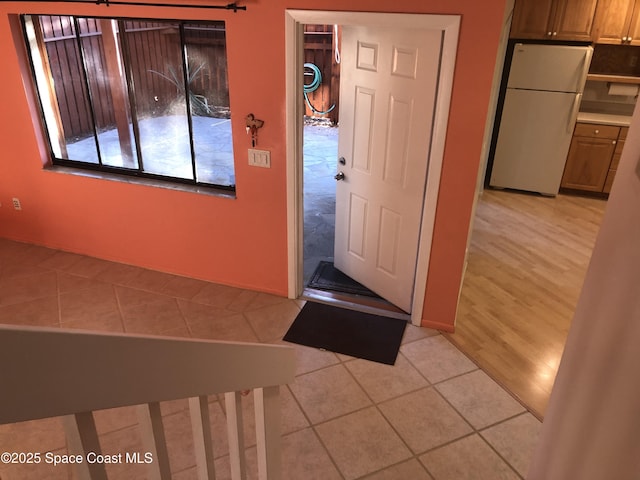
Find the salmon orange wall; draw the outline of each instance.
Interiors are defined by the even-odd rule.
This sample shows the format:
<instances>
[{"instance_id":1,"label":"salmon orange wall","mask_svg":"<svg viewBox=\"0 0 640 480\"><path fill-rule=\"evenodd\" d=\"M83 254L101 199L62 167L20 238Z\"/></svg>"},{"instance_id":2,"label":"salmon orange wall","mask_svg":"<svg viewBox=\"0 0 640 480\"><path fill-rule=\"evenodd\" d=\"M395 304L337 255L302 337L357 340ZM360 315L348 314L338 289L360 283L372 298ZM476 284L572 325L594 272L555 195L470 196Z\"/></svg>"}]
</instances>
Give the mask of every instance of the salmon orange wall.
<instances>
[{"instance_id":1,"label":"salmon orange wall","mask_svg":"<svg viewBox=\"0 0 640 480\"><path fill-rule=\"evenodd\" d=\"M281 295L287 294L286 166L285 161L285 59L284 10L288 8L345 9L343 0L246 0L248 10L236 13L220 10L156 8L54 3L0 3L0 57L3 66L0 93L0 236L163 271ZM90 178L44 170L42 146L33 127L36 111L23 85L22 71L26 66L14 46L9 19L10 13L69 14L224 20L227 25L228 65L236 164L237 199L228 198ZM458 53L427 289L423 325L453 330L454 321L489 96L505 0L454 0L447 2L432 0L398 0L375 6L368 0L351 0L347 10L456 14L462 15ZM249 167L246 158L249 145L243 125L244 116L251 112L266 122L260 133L260 147L272 151L272 169ZM18 212L10 208L11 197L19 197L24 210Z\"/></svg>"}]
</instances>

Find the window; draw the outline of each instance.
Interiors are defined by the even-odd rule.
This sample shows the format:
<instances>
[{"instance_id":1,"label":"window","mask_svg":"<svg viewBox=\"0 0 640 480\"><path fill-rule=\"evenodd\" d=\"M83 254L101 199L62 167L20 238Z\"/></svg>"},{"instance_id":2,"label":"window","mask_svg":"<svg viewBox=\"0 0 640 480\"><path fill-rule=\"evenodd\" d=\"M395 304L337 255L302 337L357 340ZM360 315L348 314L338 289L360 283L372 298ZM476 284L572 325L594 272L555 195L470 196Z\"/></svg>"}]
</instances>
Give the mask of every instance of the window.
<instances>
[{"instance_id":1,"label":"window","mask_svg":"<svg viewBox=\"0 0 640 480\"><path fill-rule=\"evenodd\" d=\"M54 165L70 166L235 190L224 22L198 22L26 15L22 18Z\"/></svg>"}]
</instances>

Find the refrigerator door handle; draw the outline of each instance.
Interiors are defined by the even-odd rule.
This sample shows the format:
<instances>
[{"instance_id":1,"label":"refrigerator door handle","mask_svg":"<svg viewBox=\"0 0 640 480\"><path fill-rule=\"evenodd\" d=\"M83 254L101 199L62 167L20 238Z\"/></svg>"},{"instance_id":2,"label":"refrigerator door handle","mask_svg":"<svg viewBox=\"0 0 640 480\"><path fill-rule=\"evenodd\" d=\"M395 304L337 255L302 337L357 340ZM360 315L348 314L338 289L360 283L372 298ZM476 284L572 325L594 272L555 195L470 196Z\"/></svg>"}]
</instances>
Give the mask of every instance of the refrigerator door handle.
<instances>
[{"instance_id":1,"label":"refrigerator door handle","mask_svg":"<svg viewBox=\"0 0 640 480\"><path fill-rule=\"evenodd\" d=\"M574 129L577 118L579 108L582 95L581 93L577 93L575 96L571 113L567 126L567 133L572 134Z\"/></svg>"},{"instance_id":2,"label":"refrigerator door handle","mask_svg":"<svg viewBox=\"0 0 640 480\"><path fill-rule=\"evenodd\" d=\"M580 91L583 91L585 83L587 79L588 74L593 53L593 47L588 46L586 50L583 61L583 69L581 81L580 86Z\"/></svg>"}]
</instances>

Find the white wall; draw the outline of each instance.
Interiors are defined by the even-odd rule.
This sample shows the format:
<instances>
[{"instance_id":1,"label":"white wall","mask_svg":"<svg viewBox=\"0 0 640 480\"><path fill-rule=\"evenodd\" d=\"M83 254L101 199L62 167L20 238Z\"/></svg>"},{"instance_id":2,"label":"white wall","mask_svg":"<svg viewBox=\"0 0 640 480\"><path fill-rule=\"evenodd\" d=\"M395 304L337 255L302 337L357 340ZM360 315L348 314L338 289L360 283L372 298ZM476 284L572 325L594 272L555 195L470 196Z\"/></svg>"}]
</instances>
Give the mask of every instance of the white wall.
<instances>
[{"instance_id":1,"label":"white wall","mask_svg":"<svg viewBox=\"0 0 640 480\"><path fill-rule=\"evenodd\" d=\"M544 422L539 445L528 476L528 480L599 480L608 479L623 480L640 478L640 167L640 109L636 109L613 187L572 324Z\"/></svg>"}]
</instances>

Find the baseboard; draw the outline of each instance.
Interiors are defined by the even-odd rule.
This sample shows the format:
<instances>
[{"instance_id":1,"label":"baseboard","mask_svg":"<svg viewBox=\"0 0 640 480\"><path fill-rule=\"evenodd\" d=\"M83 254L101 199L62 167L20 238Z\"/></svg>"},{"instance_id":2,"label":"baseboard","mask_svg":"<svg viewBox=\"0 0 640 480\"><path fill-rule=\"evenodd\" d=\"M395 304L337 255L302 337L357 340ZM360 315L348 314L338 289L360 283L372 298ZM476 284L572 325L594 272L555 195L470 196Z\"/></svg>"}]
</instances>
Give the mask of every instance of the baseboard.
<instances>
[{"instance_id":1,"label":"baseboard","mask_svg":"<svg viewBox=\"0 0 640 480\"><path fill-rule=\"evenodd\" d=\"M421 327L429 328L450 333L455 333L455 326L450 324L430 321L425 321L424 318L421 323Z\"/></svg>"}]
</instances>

